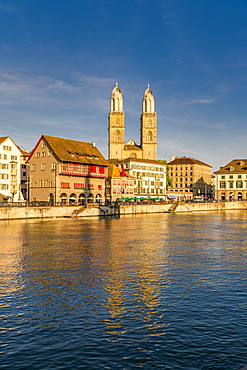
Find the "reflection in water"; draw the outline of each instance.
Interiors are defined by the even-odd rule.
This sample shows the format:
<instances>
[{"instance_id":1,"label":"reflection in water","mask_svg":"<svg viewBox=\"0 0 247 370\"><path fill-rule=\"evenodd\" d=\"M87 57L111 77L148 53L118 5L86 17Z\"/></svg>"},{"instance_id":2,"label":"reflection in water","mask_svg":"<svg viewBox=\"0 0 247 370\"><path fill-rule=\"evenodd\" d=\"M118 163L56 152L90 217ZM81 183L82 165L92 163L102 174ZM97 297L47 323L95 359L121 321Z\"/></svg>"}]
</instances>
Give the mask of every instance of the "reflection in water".
<instances>
[{"instance_id":1,"label":"reflection in water","mask_svg":"<svg viewBox=\"0 0 247 370\"><path fill-rule=\"evenodd\" d=\"M102 368L115 369L154 368L175 369L238 369L247 363L245 344L247 339L246 238L245 230L247 217L244 212L226 212L197 214L126 216L119 219L77 219L13 221L0 223L1 240L0 259L0 310L1 324L0 350L4 366L11 368L26 368L27 363L31 369Z\"/></svg>"}]
</instances>

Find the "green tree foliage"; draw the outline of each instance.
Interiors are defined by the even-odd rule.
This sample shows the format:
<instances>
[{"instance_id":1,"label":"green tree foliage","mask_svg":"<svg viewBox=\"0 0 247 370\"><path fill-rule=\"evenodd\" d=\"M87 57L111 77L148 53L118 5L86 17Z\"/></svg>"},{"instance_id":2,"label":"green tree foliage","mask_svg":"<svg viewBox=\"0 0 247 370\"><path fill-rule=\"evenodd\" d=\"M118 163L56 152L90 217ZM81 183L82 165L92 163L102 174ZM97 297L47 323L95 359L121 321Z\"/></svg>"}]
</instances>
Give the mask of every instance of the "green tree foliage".
<instances>
[{"instance_id":1,"label":"green tree foliage","mask_svg":"<svg viewBox=\"0 0 247 370\"><path fill-rule=\"evenodd\" d=\"M170 166L167 165L167 161L165 160L157 160L161 163L166 165L166 189L169 189L167 188L172 186L172 179L170 177L169 172Z\"/></svg>"}]
</instances>

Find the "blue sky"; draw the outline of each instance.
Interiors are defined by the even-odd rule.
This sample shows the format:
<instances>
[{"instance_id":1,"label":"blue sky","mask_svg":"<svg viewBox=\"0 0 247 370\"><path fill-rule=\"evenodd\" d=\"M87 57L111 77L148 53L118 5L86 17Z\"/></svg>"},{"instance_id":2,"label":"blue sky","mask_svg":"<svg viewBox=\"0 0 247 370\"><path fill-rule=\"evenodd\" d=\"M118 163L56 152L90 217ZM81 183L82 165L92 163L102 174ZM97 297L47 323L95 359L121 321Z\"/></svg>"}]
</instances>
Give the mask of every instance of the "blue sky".
<instances>
[{"instance_id":1,"label":"blue sky","mask_svg":"<svg viewBox=\"0 0 247 370\"><path fill-rule=\"evenodd\" d=\"M139 143L139 133L142 96L149 82L154 93L158 118L158 159L171 160L171 156L190 156L208 163L216 170L234 158L247 158L246 148L247 126L247 0L64 0L1 0L0 5L0 136L9 136L20 146L28 150L33 148L41 134L45 134L85 141L94 141L103 154L107 157L107 131L110 96L117 80L123 93L126 122L126 141L132 139Z\"/></svg>"}]
</instances>

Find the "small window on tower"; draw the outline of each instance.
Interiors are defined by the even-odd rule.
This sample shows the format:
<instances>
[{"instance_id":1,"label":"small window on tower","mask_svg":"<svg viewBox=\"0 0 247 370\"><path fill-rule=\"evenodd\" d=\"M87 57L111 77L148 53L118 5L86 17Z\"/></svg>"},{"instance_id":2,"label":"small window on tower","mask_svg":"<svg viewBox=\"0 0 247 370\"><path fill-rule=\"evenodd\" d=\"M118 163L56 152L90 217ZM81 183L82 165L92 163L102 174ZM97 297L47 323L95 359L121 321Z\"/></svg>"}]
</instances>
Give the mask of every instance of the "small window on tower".
<instances>
[{"instance_id":1,"label":"small window on tower","mask_svg":"<svg viewBox=\"0 0 247 370\"><path fill-rule=\"evenodd\" d=\"M147 141L150 142L152 141L152 133L150 130L147 135Z\"/></svg>"},{"instance_id":2,"label":"small window on tower","mask_svg":"<svg viewBox=\"0 0 247 370\"><path fill-rule=\"evenodd\" d=\"M120 133L121 132L117 131L115 133L115 141L120 141Z\"/></svg>"}]
</instances>

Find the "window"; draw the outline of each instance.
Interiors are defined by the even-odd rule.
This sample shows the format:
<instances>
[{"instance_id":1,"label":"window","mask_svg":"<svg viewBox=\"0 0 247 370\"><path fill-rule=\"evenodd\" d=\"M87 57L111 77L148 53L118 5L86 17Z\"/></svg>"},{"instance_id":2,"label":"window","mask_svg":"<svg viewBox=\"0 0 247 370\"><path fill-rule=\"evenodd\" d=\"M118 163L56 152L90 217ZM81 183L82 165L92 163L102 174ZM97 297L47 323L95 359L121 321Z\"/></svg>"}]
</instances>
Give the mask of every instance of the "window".
<instances>
[{"instance_id":1,"label":"window","mask_svg":"<svg viewBox=\"0 0 247 370\"><path fill-rule=\"evenodd\" d=\"M54 161L51 166L51 169L54 170L56 169L56 163Z\"/></svg>"},{"instance_id":2,"label":"window","mask_svg":"<svg viewBox=\"0 0 247 370\"><path fill-rule=\"evenodd\" d=\"M13 160L17 161L17 156L13 156L12 154L11 159L12 160Z\"/></svg>"},{"instance_id":3,"label":"window","mask_svg":"<svg viewBox=\"0 0 247 370\"><path fill-rule=\"evenodd\" d=\"M4 154L4 158L2 159L7 160L7 156L8 155Z\"/></svg>"},{"instance_id":4,"label":"window","mask_svg":"<svg viewBox=\"0 0 247 370\"><path fill-rule=\"evenodd\" d=\"M35 157L38 158L40 157L40 152L36 152Z\"/></svg>"},{"instance_id":5,"label":"window","mask_svg":"<svg viewBox=\"0 0 247 370\"><path fill-rule=\"evenodd\" d=\"M233 182L229 182L229 188L233 188Z\"/></svg>"},{"instance_id":6,"label":"window","mask_svg":"<svg viewBox=\"0 0 247 370\"><path fill-rule=\"evenodd\" d=\"M114 141L120 141L120 131L117 130L115 133L114 137Z\"/></svg>"},{"instance_id":7,"label":"window","mask_svg":"<svg viewBox=\"0 0 247 370\"><path fill-rule=\"evenodd\" d=\"M147 135L147 140L148 142L152 142L153 138L153 136L151 131L149 131Z\"/></svg>"},{"instance_id":8,"label":"window","mask_svg":"<svg viewBox=\"0 0 247 370\"><path fill-rule=\"evenodd\" d=\"M3 145L3 150L11 151L12 150L11 146L7 146Z\"/></svg>"},{"instance_id":9,"label":"window","mask_svg":"<svg viewBox=\"0 0 247 370\"><path fill-rule=\"evenodd\" d=\"M44 142L41 143L41 147L42 149L46 148L46 146Z\"/></svg>"},{"instance_id":10,"label":"window","mask_svg":"<svg viewBox=\"0 0 247 370\"><path fill-rule=\"evenodd\" d=\"M44 157L46 156L46 152L41 152L41 156Z\"/></svg>"},{"instance_id":11,"label":"window","mask_svg":"<svg viewBox=\"0 0 247 370\"><path fill-rule=\"evenodd\" d=\"M225 176L221 176L221 179L225 179Z\"/></svg>"},{"instance_id":12,"label":"window","mask_svg":"<svg viewBox=\"0 0 247 370\"><path fill-rule=\"evenodd\" d=\"M51 151L48 151L47 154L48 157L52 156L51 155Z\"/></svg>"},{"instance_id":13,"label":"window","mask_svg":"<svg viewBox=\"0 0 247 370\"><path fill-rule=\"evenodd\" d=\"M41 165L41 169L43 172L46 168L45 163L42 163Z\"/></svg>"},{"instance_id":14,"label":"window","mask_svg":"<svg viewBox=\"0 0 247 370\"><path fill-rule=\"evenodd\" d=\"M82 183L74 183L74 188L77 189L83 189L84 188L84 184Z\"/></svg>"},{"instance_id":15,"label":"window","mask_svg":"<svg viewBox=\"0 0 247 370\"><path fill-rule=\"evenodd\" d=\"M70 183L68 182L61 182L61 188L70 188Z\"/></svg>"},{"instance_id":16,"label":"window","mask_svg":"<svg viewBox=\"0 0 247 370\"><path fill-rule=\"evenodd\" d=\"M226 182L224 181L220 181L220 188L226 188Z\"/></svg>"},{"instance_id":17,"label":"window","mask_svg":"<svg viewBox=\"0 0 247 370\"><path fill-rule=\"evenodd\" d=\"M233 179L233 175L229 175L229 179Z\"/></svg>"},{"instance_id":18,"label":"window","mask_svg":"<svg viewBox=\"0 0 247 370\"><path fill-rule=\"evenodd\" d=\"M242 175L238 175L238 179L241 179L242 177Z\"/></svg>"},{"instance_id":19,"label":"window","mask_svg":"<svg viewBox=\"0 0 247 370\"><path fill-rule=\"evenodd\" d=\"M36 170L36 166L37 165L33 164L31 166L31 171L35 171Z\"/></svg>"},{"instance_id":20,"label":"window","mask_svg":"<svg viewBox=\"0 0 247 370\"><path fill-rule=\"evenodd\" d=\"M236 188L243 188L243 182L239 181L236 181Z\"/></svg>"}]
</instances>

